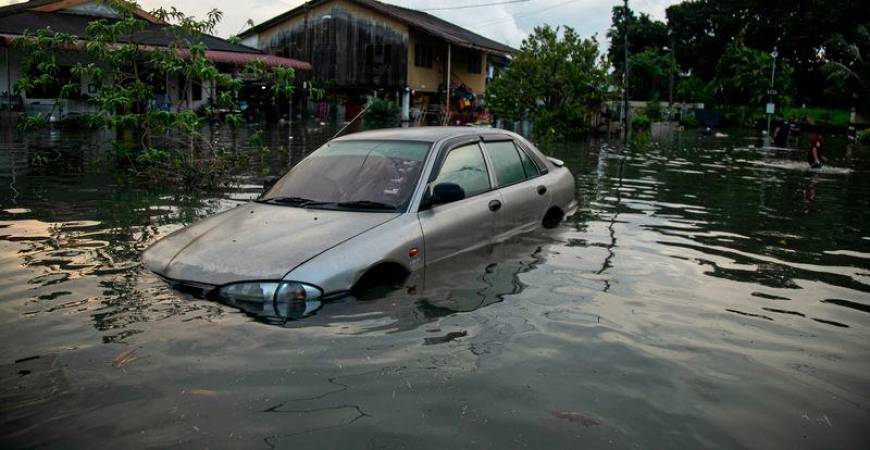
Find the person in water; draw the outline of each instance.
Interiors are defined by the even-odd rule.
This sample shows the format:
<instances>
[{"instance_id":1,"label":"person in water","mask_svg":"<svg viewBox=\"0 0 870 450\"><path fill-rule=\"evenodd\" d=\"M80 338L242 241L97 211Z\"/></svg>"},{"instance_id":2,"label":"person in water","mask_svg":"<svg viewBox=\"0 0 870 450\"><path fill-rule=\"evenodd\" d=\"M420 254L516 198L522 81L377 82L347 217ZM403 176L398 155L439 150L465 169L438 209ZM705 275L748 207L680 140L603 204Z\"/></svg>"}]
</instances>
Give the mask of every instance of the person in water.
<instances>
[{"instance_id":1,"label":"person in water","mask_svg":"<svg viewBox=\"0 0 870 450\"><path fill-rule=\"evenodd\" d=\"M817 133L813 133L810 138L811 147L810 148L807 155L807 161L812 168L817 169L822 167L823 153L823 143L822 136Z\"/></svg>"},{"instance_id":2,"label":"person in water","mask_svg":"<svg viewBox=\"0 0 870 450\"><path fill-rule=\"evenodd\" d=\"M791 126L789 122L783 118L778 118L775 123L775 128L773 132L773 138L775 146L785 148L788 144L788 140Z\"/></svg>"}]
</instances>

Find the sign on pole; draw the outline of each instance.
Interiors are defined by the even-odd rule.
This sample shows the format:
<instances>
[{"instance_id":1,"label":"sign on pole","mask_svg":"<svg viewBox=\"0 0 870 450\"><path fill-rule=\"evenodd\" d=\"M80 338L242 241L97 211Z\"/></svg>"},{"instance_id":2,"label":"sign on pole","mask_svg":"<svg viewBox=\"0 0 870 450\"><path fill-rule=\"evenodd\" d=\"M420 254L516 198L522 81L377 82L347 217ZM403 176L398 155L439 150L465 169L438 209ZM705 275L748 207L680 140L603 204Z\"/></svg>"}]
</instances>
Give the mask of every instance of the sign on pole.
<instances>
[{"instance_id":1,"label":"sign on pole","mask_svg":"<svg viewBox=\"0 0 870 450\"><path fill-rule=\"evenodd\" d=\"M773 103L767 103L766 108L766 114L775 114L775 104Z\"/></svg>"}]
</instances>

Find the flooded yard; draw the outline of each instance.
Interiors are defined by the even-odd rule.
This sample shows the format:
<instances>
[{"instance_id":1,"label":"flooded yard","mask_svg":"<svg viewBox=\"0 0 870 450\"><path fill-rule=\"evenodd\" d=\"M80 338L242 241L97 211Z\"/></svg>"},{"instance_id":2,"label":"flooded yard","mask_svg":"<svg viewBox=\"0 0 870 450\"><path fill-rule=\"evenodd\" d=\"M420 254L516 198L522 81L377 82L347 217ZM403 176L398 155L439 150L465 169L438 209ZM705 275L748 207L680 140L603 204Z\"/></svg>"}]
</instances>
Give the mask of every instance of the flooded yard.
<instances>
[{"instance_id":1,"label":"flooded yard","mask_svg":"<svg viewBox=\"0 0 870 450\"><path fill-rule=\"evenodd\" d=\"M266 448L866 448L870 440L870 150L833 139L827 145L828 166L810 172L801 151L759 149L741 132L717 139L689 132L660 140L645 139L625 150L617 143L593 140L545 147L547 153L564 160L576 176L580 211L555 230L541 230L470 254L396 291L328 302L315 315L285 324L263 323L235 309L175 292L139 264L139 255L152 241L200 218L247 202L260 194L259 176L280 173L333 135L336 127L308 125L269 129L263 140L273 149L252 172L221 191L196 194L179 187L131 182L106 163L110 136L59 129L25 135L5 128L0 135L0 432L4 447L95 448L127 447ZM246 137L221 134L213 137L232 146Z\"/></svg>"}]
</instances>

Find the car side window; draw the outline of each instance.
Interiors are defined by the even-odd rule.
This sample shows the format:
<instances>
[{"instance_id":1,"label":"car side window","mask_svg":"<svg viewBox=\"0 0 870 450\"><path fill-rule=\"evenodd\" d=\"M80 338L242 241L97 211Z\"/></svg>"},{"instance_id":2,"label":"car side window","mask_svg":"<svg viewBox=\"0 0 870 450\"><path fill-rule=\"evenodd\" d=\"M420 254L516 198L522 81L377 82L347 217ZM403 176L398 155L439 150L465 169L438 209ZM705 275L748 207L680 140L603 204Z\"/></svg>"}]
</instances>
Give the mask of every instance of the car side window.
<instances>
[{"instance_id":1,"label":"car side window","mask_svg":"<svg viewBox=\"0 0 870 450\"><path fill-rule=\"evenodd\" d=\"M490 183L485 161L478 144L472 144L451 149L447 155L437 177L433 182L432 186L442 183L455 183L463 189L467 198L489 190Z\"/></svg>"},{"instance_id":2,"label":"car side window","mask_svg":"<svg viewBox=\"0 0 870 450\"><path fill-rule=\"evenodd\" d=\"M535 177L539 175L539 170L535 164L528 155L521 147L517 146L517 150L520 156L525 173L526 178L531 178Z\"/></svg>"},{"instance_id":3,"label":"car side window","mask_svg":"<svg viewBox=\"0 0 870 450\"><path fill-rule=\"evenodd\" d=\"M507 186L522 181L526 178L526 172L518 150L512 141L497 141L495 142L487 142L486 147L492 161L499 186Z\"/></svg>"}]
</instances>

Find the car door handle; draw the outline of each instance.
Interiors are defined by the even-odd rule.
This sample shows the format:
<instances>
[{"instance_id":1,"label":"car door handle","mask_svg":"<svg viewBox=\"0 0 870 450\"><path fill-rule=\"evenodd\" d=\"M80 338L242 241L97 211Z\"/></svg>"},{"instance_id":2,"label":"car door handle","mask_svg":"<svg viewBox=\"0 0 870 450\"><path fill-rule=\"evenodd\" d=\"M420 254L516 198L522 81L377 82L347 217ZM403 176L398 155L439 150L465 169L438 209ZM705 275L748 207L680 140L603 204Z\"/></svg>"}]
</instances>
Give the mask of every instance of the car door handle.
<instances>
[{"instance_id":1,"label":"car door handle","mask_svg":"<svg viewBox=\"0 0 870 450\"><path fill-rule=\"evenodd\" d=\"M489 210L494 212L499 210L502 206L502 202L498 200L491 200L488 205L489 209Z\"/></svg>"},{"instance_id":2,"label":"car door handle","mask_svg":"<svg viewBox=\"0 0 870 450\"><path fill-rule=\"evenodd\" d=\"M537 188L537 193L540 195L544 195L547 191L547 187L543 185L539 185Z\"/></svg>"}]
</instances>

